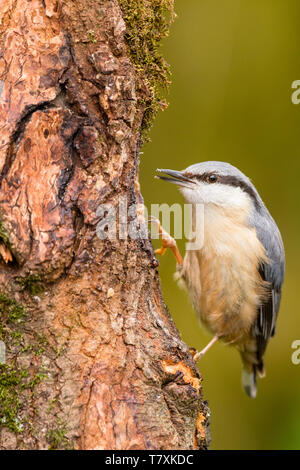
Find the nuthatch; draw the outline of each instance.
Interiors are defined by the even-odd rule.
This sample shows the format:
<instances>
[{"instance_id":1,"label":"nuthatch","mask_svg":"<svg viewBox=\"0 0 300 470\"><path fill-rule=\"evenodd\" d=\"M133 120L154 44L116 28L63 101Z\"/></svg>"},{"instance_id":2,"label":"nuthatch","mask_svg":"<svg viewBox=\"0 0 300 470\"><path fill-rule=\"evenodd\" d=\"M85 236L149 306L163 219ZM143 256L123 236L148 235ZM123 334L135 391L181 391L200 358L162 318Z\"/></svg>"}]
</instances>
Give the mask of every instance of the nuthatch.
<instances>
[{"instance_id":1,"label":"nuthatch","mask_svg":"<svg viewBox=\"0 0 300 470\"><path fill-rule=\"evenodd\" d=\"M160 179L178 184L187 202L193 205L202 204L204 208L203 228L204 240L201 248L187 251L183 261L179 253L174 240L159 226L162 242L162 248L156 252L163 254L167 247L171 247L178 262L180 274L185 283L191 300L200 322L214 335L213 339L200 353L196 353L194 357L196 361L219 339L236 347L240 353L243 362L242 383L247 394L254 399L256 395L256 375L264 376L264 364L263 359L268 342L275 332L275 326L280 304L282 283L284 278L285 262L284 248L279 230L251 181L239 170L228 163L209 161L193 165L182 171L157 169Z\"/></svg>"}]
</instances>

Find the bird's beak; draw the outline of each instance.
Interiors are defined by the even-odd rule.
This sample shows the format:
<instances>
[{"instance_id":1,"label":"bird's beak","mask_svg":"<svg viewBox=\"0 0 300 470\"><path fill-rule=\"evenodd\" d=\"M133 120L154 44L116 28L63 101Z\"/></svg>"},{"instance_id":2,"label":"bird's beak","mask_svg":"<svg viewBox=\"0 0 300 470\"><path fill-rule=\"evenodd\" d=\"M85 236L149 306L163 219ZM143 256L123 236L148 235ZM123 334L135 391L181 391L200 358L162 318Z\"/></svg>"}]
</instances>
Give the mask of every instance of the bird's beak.
<instances>
[{"instance_id":1,"label":"bird's beak","mask_svg":"<svg viewBox=\"0 0 300 470\"><path fill-rule=\"evenodd\" d=\"M186 177L182 171L179 171L167 169L157 169L156 171L161 174L154 176L158 179L159 179L182 186L190 188L194 185L195 185L195 181L193 179Z\"/></svg>"}]
</instances>

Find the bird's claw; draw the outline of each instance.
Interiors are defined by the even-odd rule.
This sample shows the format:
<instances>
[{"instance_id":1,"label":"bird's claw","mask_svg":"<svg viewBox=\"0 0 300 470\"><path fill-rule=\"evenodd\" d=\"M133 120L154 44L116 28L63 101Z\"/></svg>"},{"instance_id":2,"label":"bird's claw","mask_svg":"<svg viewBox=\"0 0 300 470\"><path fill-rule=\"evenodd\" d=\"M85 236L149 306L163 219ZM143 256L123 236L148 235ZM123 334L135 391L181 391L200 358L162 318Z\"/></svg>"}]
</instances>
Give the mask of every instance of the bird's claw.
<instances>
[{"instance_id":1,"label":"bird's claw","mask_svg":"<svg viewBox=\"0 0 300 470\"><path fill-rule=\"evenodd\" d=\"M196 352L193 357L194 362L196 363L203 357L204 353L201 351L197 352Z\"/></svg>"},{"instance_id":2,"label":"bird's claw","mask_svg":"<svg viewBox=\"0 0 300 470\"><path fill-rule=\"evenodd\" d=\"M168 234L163 228L159 220L159 219L156 218L152 216L150 217L149 218L149 223L154 223L157 225L159 237L161 239L161 243L162 243L161 247L155 250L155 253L160 255L164 255L166 252L169 247L172 251L176 259L178 264L181 265L183 264L183 261L177 246L175 239Z\"/></svg>"}]
</instances>

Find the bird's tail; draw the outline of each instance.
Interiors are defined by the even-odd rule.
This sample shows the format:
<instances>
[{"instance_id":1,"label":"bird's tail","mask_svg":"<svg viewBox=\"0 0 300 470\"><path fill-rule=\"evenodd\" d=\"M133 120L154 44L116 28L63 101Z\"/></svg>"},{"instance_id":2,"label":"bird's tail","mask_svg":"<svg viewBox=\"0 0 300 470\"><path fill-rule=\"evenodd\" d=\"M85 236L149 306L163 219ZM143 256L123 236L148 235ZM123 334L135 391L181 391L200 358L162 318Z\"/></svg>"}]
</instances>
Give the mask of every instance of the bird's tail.
<instances>
[{"instance_id":1,"label":"bird's tail","mask_svg":"<svg viewBox=\"0 0 300 470\"><path fill-rule=\"evenodd\" d=\"M255 398L257 393L257 375L256 366L252 364L252 367L250 371L248 370L250 369L243 366L242 373L242 384L245 391L247 395L251 398Z\"/></svg>"},{"instance_id":2,"label":"bird's tail","mask_svg":"<svg viewBox=\"0 0 300 470\"><path fill-rule=\"evenodd\" d=\"M254 355L246 352L241 354L243 363L242 376L242 384L245 391L247 395L251 398L255 398L257 393L257 375L261 378L265 376L264 364L263 359L258 360Z\"/></svg>"}]
</instances>

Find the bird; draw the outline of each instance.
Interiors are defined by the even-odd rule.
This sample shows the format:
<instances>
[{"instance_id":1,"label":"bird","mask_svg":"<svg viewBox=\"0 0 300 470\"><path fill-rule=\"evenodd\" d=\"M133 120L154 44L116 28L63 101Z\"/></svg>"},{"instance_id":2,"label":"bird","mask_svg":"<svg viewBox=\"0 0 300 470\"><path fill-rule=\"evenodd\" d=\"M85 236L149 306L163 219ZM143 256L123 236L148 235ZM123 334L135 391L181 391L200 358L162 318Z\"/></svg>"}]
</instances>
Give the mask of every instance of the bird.
<instances>
[{"instance_id":1,"label":"bird","mask_svg":"<svg viewBox=\"0 0 300 470\"><path fill-rule=\"evenodd\" d=\"M282 238L278 228L251 180L241 171L229 163L218 161L207 161L191 165L182 171L166 169L157 169L157 178L177 185L182 193L186 201L192 208L192 226L195 227L195 208L203 206L203 222L201 226L203 233L203 243L194 249L187 250L183 259L180 254L175 241L163 228L157 219L162 246L155 252L163 255L167 248L171 248L176 258L178 271L185 285L200 323L212 334L213 338L203 350L195 353L194 358L196 362L219 340L233 346L239 351L242 361L242 385L247 395L253 399L257 395L257 376L265 377L264 357L269 340L275 333L285 272L285 254Z\"/></svg>"}]
</instances>

